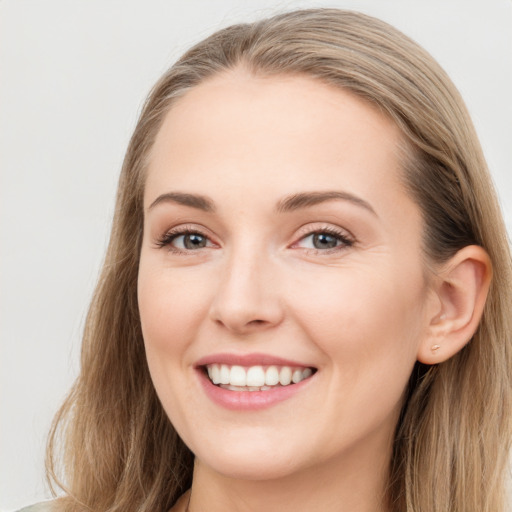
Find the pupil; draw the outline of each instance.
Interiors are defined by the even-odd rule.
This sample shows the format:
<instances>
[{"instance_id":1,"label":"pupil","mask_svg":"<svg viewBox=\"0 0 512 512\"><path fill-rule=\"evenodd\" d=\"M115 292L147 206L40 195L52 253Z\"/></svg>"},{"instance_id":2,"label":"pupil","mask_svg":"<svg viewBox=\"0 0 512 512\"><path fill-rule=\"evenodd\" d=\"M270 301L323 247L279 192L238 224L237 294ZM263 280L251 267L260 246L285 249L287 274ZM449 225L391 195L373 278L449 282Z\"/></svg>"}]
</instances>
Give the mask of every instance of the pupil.
<instances>
[{"instance_id":1,"label":"pupil","mask_svg":"<svg viewBox=\"0 0 512 512\"><path fill-rule=\"evenodd\" d=\"M184 237L184 245L186 249L194 249L201 248L206 246L206 239L204 236L197 234L189 234Z\"/></svg>"},{"instance_id":2,"label":"pupil","mask_svg":"<svg viewBox=\"0 0 512 512\"><path fill-rule=\"evenodd\" d=\"M338 240L334 236L323 233L313 235L313 244L315 248L320 249L325 249L336 248Z\"/></svg>"}]
</instances>

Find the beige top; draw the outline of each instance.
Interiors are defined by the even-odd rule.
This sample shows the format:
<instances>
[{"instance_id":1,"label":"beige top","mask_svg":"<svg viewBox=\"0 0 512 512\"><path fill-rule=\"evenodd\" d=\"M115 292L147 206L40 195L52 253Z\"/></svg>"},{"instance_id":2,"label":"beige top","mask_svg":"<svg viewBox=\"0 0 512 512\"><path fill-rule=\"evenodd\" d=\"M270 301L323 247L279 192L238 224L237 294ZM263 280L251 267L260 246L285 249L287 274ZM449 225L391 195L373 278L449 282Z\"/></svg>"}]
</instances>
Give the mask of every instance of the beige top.
<instances>
[{"instance_id":1,"label":"beige top","mask_svg":"<svg viewBox=\"0 0 512 512\"><path fill-rule=\"evenodd\" d=\"M53 500L48 500L50 501L41 502L24 508L17 511L18 512L52 512L53 508ZM186 491L180 498L170 512L185 512L187 508L189 497L190 491Z\"/></svg>"}]
</instances>

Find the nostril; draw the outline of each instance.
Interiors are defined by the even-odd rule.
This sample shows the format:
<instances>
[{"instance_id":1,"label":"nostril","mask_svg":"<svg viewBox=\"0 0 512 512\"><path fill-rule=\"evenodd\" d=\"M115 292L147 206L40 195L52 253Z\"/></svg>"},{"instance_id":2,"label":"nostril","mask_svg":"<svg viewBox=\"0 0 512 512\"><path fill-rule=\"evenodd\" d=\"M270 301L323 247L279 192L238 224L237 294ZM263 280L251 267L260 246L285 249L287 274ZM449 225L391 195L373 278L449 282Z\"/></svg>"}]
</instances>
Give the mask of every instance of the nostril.
<instances>
[{"instance_id":1,"label":"nostril","mask_svg":"<svg viewBox=\"0 0 512 512\"><path fill-rule=\"evenodd\" d=\"M217 297L210 310L210 317L217 325L222 326L233 332L242 333L248 333L278 325L283 320L283 310L277 301L266 301L252 304L246 303L248 299L235 301L229 300L221 300L222 298Z\"/></svg>"}]
</instances>

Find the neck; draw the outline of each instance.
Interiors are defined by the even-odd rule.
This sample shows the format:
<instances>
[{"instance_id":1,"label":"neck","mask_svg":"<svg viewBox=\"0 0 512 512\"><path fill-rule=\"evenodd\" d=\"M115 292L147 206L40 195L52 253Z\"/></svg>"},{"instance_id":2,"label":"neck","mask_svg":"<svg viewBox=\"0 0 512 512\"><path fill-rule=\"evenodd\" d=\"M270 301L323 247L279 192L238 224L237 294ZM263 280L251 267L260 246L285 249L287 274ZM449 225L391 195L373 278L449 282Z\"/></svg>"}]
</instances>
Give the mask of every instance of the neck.
<instances>
[{"instance_id":1,"label":"neck","mask_svg":"<svg viewBox=\"0 0 512 512\"><path fill-rule=\"evenodd\" d=\"M379 458L374 451L367 457L362 457L360 452L354 454L351 461L349 456L341 460L332 460L286 476L264 480L246 480L220 474L210 467L196 459L188 512L215 512L229 510L233 512L259 512L269 510L278 510L282 512L310 512L318 509L324 512L386 512L385 497L390 459L389 452Z\"/></svg>"}]
</instances>

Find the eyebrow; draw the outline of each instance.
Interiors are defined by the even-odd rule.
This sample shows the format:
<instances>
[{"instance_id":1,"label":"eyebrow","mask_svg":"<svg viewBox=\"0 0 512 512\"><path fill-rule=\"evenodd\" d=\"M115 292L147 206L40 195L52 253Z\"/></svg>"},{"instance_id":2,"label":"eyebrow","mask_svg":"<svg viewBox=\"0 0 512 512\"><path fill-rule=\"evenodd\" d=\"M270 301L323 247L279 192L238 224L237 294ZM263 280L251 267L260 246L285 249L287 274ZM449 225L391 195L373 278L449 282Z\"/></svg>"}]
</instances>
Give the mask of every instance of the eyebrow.
<instances>
[{"instance_id":1,"label":"eyebrow","mask_svg":"<svg viewBox=\"0 0 512 512\"><path fill-rule=\"evenodd\" d=\"M350 202L367 210L377 217L377 214L371 205L363 199L350 193L342 191L322 191L320 192L307 192L295 194L285 198L278 203L276 210L281 213L294 211L300 209L310 207L327 201L336 200L341 200Z\"/></svg>"},{"instance_id":2,"label":"eyebrow","mask_svg":"<svg viewBox=\"0 0 512 512\"><path fill-rule=\"evenodd\" d=\"M194 208L207 212L214 212L215 210L214 202L212 200L205 196L194 194L178 192L168 192L157 197L148 208L149 211L159 204L162 203L170 202Z\"/></svg>"},{"instance_id":3,"label":"eyebrow","mask_svg":"<svg viewBox=\"0 0 512 512\"><path fill-rule=\"evenodd\" d=\"M306 192L294 194L284 198L277 203L276 210L279 213L283 213L290 212L309 207L328 201L335 200L341 200L350 202L367 210L377 217L377 214L371 205L363 199L350 193L342 191L319 191L317 192ZM160 203L170 202L194 208L210 213L216 211L215 205L213 200L206 196L196 194L180 192L168 192L157 197L148 208L148 212Z\"/></svg>"}]
</instances>

